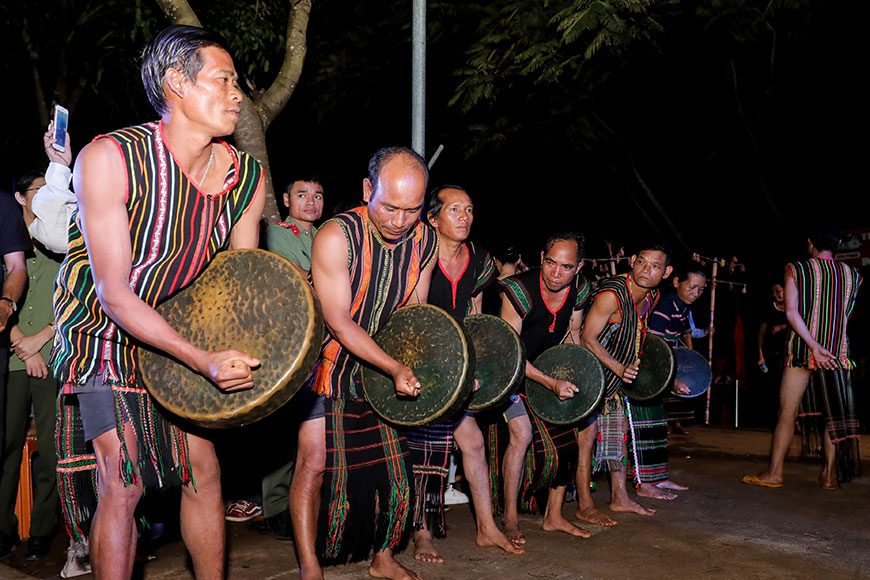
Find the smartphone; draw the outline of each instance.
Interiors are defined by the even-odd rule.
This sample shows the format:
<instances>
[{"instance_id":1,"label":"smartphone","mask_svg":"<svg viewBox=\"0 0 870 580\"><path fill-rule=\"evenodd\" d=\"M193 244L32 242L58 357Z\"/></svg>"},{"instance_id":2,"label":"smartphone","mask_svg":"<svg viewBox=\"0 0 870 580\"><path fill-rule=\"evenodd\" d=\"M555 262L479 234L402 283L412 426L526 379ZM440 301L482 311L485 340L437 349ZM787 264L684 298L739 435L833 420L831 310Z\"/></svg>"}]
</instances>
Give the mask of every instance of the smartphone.
<instances>
[{"instance_id":1,"label":"smartphone","mask_svg":"<svg viewBox=\"0 0 870 580\"><path fill-rule=\"evenodd\" d=\"M67 109L59 105L55 105L55 109L53 126L54 128L54 136L55 140L52 147L57 150L63 152L65 151L66 136L68 123L69 113Z\"/></svg>"}]
</instances>

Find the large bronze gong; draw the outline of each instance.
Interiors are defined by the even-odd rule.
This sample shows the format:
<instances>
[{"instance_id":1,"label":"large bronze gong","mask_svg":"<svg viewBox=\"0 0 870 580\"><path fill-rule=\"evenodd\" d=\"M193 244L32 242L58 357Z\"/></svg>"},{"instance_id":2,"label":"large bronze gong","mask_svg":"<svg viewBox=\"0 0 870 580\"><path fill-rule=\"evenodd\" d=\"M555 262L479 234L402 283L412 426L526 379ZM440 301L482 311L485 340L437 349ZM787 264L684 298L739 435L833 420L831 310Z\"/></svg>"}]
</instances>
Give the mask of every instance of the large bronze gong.
<instances>
[{"instance_id":1,"label":"large bronze gong","mask_svg":"<svg viewBox=\"0 0 870 580\"><path fill-rule=\"evenodd\" d=\"M526 380L526 396L530 407L537 416L547 422L559 425L568 425L576 423L591 414L600 404L604 396L604 374L602 366L593 353L584 347L574 344L560 344L547 349L534 362L535 367L548 376L573 383L580 390L571 398L561 402L556 394L539 383L530 380Z\"/></svg>"},{"instance_id":2,"label":"large bronze gong","mask_svg":"<svg viewBox=\"0 0 870 580\"><path fill-rule=\"evenodd\" d=\"M416 397L398 396L392 378L379 370L369 366L363 366L362 383L366 398L376 412L387 421L398 425L415 426L452 418L466 405L472 389L474 373L472 344L466 338L462 326L443 309L427 304L416 304L397 309L373 339L388 355L412 369L421 385L420 395Z\"/></svg>"},{"instance_id":3,"label":"large bronze gong","mask_svg":"<svg viewBox=\"0 0 870 580\"><path fill-rule=\"evenodd\" d=\"M475 358L475 377L479 384L478 390L473 393L468 405L468 410L478 412L497 407L505 403L517 389L524 374L526 361L523 343L514 329L505 321L499 317L485 314L475 314L465 318L463 322L467 338L472 341Z\"/></svg>"},{"instance_id":4,"label":"large bronze gong","mask_svg":"<svg viewBox=\"0 0 870 580\"><path fill-rule=\"evenodd\" d=\"M220 390L206 378L173 359L144 348L139 349L139 361L145 383L153 398L168 411L200 426L222 428L246 425L265 417L285 404L305 382L318 356L323 330L320 308L309 285L298 269L281 256L262 250L234 250L220 253L194 283L158 306L156 310L184 338L199 348L210 351L235 349L248 353L262 362L253 372L255 386L250 390L227 393Z\"/></svg>"},{"instance_id":5,"label":"large bronze gong","mask_svg":"<svg viewBox=\"0 0 870 580\"><path fill-rule=\"evenodd\" d=\"M671 348L663 338L647 333L640 358L640 364L637 377L630 383L623 383L621 387L622 392L629 398L637 400L649 400L662 393L672 385L676 369L673 353Z\"/></svg>"}]
</instances>

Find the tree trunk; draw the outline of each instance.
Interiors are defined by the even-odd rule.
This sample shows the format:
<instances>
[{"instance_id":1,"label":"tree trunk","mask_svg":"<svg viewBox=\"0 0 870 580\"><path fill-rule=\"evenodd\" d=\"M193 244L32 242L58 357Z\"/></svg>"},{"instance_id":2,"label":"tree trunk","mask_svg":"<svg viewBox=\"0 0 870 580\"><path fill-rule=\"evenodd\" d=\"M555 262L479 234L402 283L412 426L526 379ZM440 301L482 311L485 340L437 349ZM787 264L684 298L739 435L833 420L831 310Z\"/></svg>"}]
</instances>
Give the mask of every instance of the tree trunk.
<instances>
[{"instance_id":1,"label":"tree trunk","mask_svg":"<svg viewBox=\"0 0 870 580\"><path fill-rule=\"evenodd\" d=\"M254 157L263 167L265 173L264 192L266 198L262 217L270 226L280 220L265 139L265 131L277 115L283 110L293 93L300 77L306 52L307 42L306 36L312 0L290 0L291 8L288 19L284 59L277 76L269 88L243 100L234 136L237 147ZM186 0L156 0L166 16L173 24L201 25L193 10Z\"/></svg>"}]
</instances>

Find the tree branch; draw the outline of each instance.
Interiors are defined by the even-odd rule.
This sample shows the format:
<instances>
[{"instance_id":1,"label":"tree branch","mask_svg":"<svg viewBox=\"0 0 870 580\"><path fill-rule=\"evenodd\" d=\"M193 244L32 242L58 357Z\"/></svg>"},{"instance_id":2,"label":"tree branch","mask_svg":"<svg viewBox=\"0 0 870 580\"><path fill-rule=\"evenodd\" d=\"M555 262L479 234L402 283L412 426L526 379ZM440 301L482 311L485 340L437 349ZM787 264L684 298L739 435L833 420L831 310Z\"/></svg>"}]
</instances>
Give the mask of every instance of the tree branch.
<instances>
[{"instance_id":1,"label":"tree branch","mask_svg":"<svg viewBox=\"0 0 870 580\"><path fill-rule=\"evenodd\" d=\"M197 16L186 0L156 0L156 2L164 13L168 20L174 24L180 24L200 27L202 26Z\"/></svg>"},{"instance_id":2,"label":"tree branch","mask_svg":"<svg viewBox=\"0 0 870 580\"><path fill-rule=\"evenodd\" d=\"M265 130L286 105L295 89L301 74L306 53L307 42L306 33L312 4L312 0L291 0L291 9L288 19L284 59L280 69L273 83L262 95L255 99L255 103Z\"/></svg>"}]
</instances>

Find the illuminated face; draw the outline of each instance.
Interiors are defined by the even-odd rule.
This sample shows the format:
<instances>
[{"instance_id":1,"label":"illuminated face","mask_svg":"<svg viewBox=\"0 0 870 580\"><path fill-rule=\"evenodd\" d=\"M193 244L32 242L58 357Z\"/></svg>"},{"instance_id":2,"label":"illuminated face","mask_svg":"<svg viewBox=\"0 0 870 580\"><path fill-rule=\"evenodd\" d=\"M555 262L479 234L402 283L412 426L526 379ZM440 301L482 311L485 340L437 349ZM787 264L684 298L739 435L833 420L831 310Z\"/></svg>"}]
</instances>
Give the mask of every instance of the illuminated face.
<instances>
[{"instance_id":1,"label":"illuminated face","mask_svg":"<svg viewBox=\"0 0 870 580\"><path fill-rule=\"evenodd\" d=\"M632 257L632 269L631 276L633 281L641 287L651 289L655 288L660 284L662 280L668 277L672 271L672 267L666 265L667 257L664 252L657 250L642 250L640 254Z\"/></svg>"},{"instance_id":2,"label":"illuminated face","mask_svg":"<svg viewBox=\"0 0 870 580\"><path fill-rule=\"evenodd\" d=\"M778 284L774 284L772 287L772 295L775 302L784 302L784 289L782 285Z\"/></svg>"},{"instance_id":3,"label":"illuminated face","mask_svg":"<svg viewBox=\"0 0 870 580\"><path fill-rule=\"evenodd\" d=\"M235 70L232 59L226 51L218 47L212 46L199 49L203 60L203 65L196 77L196 82L189 80L179 71L170 68L173 74L167 76L168 90L181 95L180 99L176 101L176 106L183 110L183 114L209 128L213 136L222 136L231 134L234 130L240 114L240 103L244 98L237 81L238 77ZM176 83L180 83L181 87L172 87Z\"/></svg>"},{"instance_id":4,"label":"illuminated face","mask_svg":"<svg viewBox=\"0 0 870 580\"><path fill-rule=\"evenodd\" d=\"M292 185L289 193L283 193L284 205L289 208L289 215L298 222L307 223L312 223L321 218L323 210L324 203L322 186L318 183L303 181L295 181Z\"/></svg>"},{"instance_id":5,"label":"illuminated face","mask_svg":"<svg viewBox=\"0 0 870 580\"><path fill-rule=\"evenodd\" d=\"M388 160L382 167L376 184L372 184L367 177L363 183L363 196L368 205L369 218L382 237L389 242L401 239L414 227L420 215L424 203L426 180L424 170L416 161L398 153Z\"/></svg>"},{"instance_id":6,"label":"illuminated face","mask_svg":"<svg viewBox=\"0 0 870 580\"><path fill-rule=\"evenodd\" d=\"M685 280L674 279L674 285L677 290L678 296L682 302L689 305L695 302L702 294L706 284L706 276L696 273L689 273Z\"/></svg>"},{"instance_id":7,"label":"illuminated face","mask_svg":"<svg viewBox=\"0 0 870 580\"><path fill-rule=\"evenodd\" d=\"M570 284L580 267L578 256L578 248L576 242L572 240L558 240L546 252L542 252L542 280L549 291L558 292Z\"/></svg>"},{"instance_id":8,"label":"illuminated face","mask_svg":"<svg viewBox=\"0 0 870 580\"><path fill-rule=\"evenodd\" d=\"M473 205L470 198L465 192L455 189L444 189L439 194L443 204L437 219L430 219L430 223L436 230L440 238L444 238L458 242L463 242L468 238L473 220Z\"/></svg>"}]
</instances>

